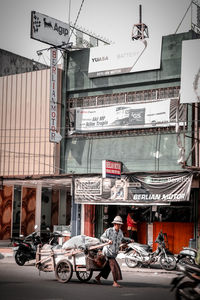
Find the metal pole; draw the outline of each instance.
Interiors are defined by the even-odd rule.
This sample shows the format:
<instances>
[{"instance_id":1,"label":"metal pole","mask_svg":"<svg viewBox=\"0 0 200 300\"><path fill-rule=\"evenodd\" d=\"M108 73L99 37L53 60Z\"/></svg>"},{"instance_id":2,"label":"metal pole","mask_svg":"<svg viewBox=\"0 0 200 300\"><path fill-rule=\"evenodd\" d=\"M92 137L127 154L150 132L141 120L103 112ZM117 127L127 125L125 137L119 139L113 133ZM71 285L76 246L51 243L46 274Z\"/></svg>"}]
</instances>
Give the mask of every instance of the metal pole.
<instances>
[{"instance_id":1,"label":"metal pole","mask_svg":"<svg viewBox=\"0 0 200 300\"><path fill-rule=\"evenodd\" d=\"M139 5L139 22L141 25L142 21L142 5Z\"/></svg>"}]
</instances>

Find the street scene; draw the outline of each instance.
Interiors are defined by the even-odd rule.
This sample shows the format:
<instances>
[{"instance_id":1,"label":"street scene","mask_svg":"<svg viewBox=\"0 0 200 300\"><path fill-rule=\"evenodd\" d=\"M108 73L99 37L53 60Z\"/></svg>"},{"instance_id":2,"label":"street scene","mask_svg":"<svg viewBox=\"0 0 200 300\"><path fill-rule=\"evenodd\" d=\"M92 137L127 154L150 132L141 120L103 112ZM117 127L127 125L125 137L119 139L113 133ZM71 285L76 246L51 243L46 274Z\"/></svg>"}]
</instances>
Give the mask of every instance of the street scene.
<instances>
[{"instance_id":1,"label":"street scene","mask_svg":"<svg viewBox=\"0 0 200 300\"><path fill-rule=\"evenodd\" d=\"M200 300L200 65L200 0L100 0L41 0L0 0L0 132L0 298L9 300L16 299L46 300L85 299L149 299Z\"/></svg>"},{"instance_id":2,"label":"street scene","mask_svg":"<svg viewBox=\"0 0 200 300\"><path fill-rule=\"evenodd\" d=\"M174 299L174 292L170 291L171 287L170 282L176 275L177 271L164 271L155 266L155 268L149 269L138 269L132 270L123 265L121 266L123 278L121 289L112 289L112 275L100 285L93 283L93 279L97 272L93 276L93 277L89 282L83 283L78 280L74 273L69 283L63 284L57 281L53 272L46 273L38 271L35 267L33 262L26 263L26 266L18 266L15 262L13 256L10 256L0 260L0 271L1 293L3 299L27 299L28 294L30 300L37 299L81 299L79 298L88 299L100 299L104 298L115 299L142 299L148 299L153 297L155 299Z\"/></svg>"}]
</instances>

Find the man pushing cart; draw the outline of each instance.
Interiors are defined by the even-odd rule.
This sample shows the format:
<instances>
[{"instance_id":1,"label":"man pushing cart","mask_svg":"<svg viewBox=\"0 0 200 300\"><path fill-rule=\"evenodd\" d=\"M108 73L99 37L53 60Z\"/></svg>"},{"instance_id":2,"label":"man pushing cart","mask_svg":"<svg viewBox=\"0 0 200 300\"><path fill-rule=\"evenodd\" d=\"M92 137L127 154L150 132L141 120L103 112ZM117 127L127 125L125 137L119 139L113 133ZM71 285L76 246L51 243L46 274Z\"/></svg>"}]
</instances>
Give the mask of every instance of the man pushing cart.
<instances>
[{"instance_id":1,"label":"man pushing cart","mask_svg":"<svg viewBox=\"0 0 200 300\"><path fill-rule=\"evenodd\" d=\"M64 243L62 247L53 247L47 244L42 247L38 246L36 257L36 266L40 271L49 272L55 271L55 276L59 282L66 283L70 280L74 271L78 279L82 282L86 282L90 280L93 274L93 271L100 271L99 275L95 277L94 283L101 284L100 278L102 277L106 279L111 271L113 275L113 287L120 287L117 281L122 279L121 271L116 259L115 259L118 253L120 244L123 242L132 242L132 240L124 237L120 228L123 223L121 217L117 216L113 221L114 226L106 230L100 239L105 243L101 243L99 239L82 235L73 237L71 239Z\"/></svg>"}]
</instances>

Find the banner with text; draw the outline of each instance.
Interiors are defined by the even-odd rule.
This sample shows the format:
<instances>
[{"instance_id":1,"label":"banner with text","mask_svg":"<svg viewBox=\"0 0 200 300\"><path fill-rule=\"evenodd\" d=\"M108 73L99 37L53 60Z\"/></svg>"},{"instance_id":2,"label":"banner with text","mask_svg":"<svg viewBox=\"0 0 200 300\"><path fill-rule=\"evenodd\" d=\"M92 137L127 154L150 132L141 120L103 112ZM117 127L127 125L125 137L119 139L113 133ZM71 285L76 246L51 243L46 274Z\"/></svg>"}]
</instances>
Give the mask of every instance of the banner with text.
<instances>
[{"instance_id":1,"label":"banner with text","mask_svg":"<svg viewBox=\"0 0 200 300\"><path fill-rule=\"evenodd\" d=\"M144 103L124 104L105 107L89 108L76 108L75 127L75 132L87 132L130 129L139 128L166 127L171 126L175 126L176 122L176 117L177 99L167 99L163 100Z\"/></svg>"},{"instance_id":2,"label":"banner with text","mask_svg":"<svg viewBox=\"0 0 200 300\"><path fill-rule=\"evenodd\" d=\"M50 126L49 138L50 142L58 142L56 141L57 121L57 60L58 56L57 53L57 49L52 48L50 54L50 60L51 64L50 69L50 110L49 123L50 121L49 128Z\"/></svg>"},{"instance_id":3,"label":"banner with text","mask_svg":"<svg viewBox=\"0 0 200 300\"><path fill-rule=\"evenodd\" d=\"M183 201L189 201L190 197L190 193L193 175L189 172L179 172L181 173L161 174L152 174L148 173L142 174L128 175L121 179L94 177L75 178L75 203L88 204L112 204L116 203L121 204L145 204L143 205L159 204Z\"/></svg>"},{"instance_id":4,"label":"banner with text","mask_svg":"<svg viewBox=\"0 0 200 300\"><path fill-rule=\"evenodd\" d=\"M116 75L120 74L144 71L156 69L160 69L161 53L161 39L154 39L150 38L147 40L140 40L124 44L102 46L94 47L90 48L89 65L88 76L92 78L95 77Z\"/></svg>"},{"instance_id":5,"label":"banner with text","mask_svg":"<svg viewBox=\"0 0 200 300\"><path fill-rule=\"evenodd\" d=\"M69 43L69 36L70 28L69 24L65 23L61 21L35 11L31 11L31 38L51 45L56 46L61 46Z\"/></svg>"}]
</instances>

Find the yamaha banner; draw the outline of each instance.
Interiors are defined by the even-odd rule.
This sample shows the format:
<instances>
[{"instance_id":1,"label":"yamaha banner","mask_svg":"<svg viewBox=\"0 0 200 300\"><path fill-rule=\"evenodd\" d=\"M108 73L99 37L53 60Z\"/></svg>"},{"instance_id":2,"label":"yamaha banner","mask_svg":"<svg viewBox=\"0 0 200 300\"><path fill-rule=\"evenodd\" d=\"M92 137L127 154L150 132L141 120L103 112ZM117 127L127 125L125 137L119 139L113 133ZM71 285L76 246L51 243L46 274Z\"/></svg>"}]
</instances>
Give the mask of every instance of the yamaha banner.
<instances>
[{"instance_id":1,"label":"yamaha banner","mask_svg":"<svg viewBox=\"0 0 200 300\"><path fill-rule=\"evenodd\" d=\"M124 176L124 178L118 179L95 177L83 177L75 179L75 203L90 204L138 204L148 205L184 201L189 201L193 175L189 172L180 172L176 173L167 173L163 174L145 173L138 173L131 175Z\"/></svg>"},{"instance_id":2,"label":"yamaha banner","mask_svg":"<svg viewBox=\"0 0 200 300\"><path fill-rule=\"evenodd\" d=\"M124 44L106 45L95 47L90 48L89 62L89 66L88 73L89 78L118 75L121 74L138 72L150 70L160 69L161 57L161 39L153 38L152 37L147 40L137 40Z\"/></svg>"}]
</instances>

